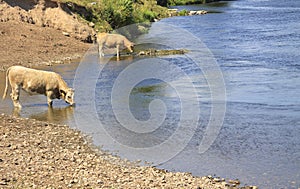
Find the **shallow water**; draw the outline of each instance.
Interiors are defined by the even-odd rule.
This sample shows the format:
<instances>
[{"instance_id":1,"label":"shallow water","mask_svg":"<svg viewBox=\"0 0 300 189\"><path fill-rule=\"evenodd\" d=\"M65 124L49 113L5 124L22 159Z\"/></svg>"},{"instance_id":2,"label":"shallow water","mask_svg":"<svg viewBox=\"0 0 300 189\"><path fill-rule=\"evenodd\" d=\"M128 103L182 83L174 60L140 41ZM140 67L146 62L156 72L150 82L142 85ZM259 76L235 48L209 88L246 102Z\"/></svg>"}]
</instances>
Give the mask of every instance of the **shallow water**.
<instances>
[{"instance_id":1,"label":"shallow water","mask_svg":"<svg viewBox=\"0 0 300 189\"><path fill-rule=\"evenodd\" d=\"M22 116L69 125L93 136L96 144L127 159L150 161L159 167L174 171L186 171L198 175L214 175L226 178L239 178L243 184L257 185L261 188L300 188L300 97L300 53L300 25L298 20L300 12L300 2L294 1L240 0L221 4L222 6L194 6L179 7L192 10L203 9L210 9L221 13L189 17L179 17L169 18L153 24L150 32L135 41L140 46L164 48L183 48L191 50L188 54L153 58L136 58L128 57L119 62L105 60L99 63L94 49L90 50L80 64L68 64L42 68L60 73L70 86L74 84L76 91L76 108L68 107L63 101L55 101L53 109L48 109L45 96L32 96L22 93L21 98L24 108L19 112L13 112L11 102L8 98L0 104L1 112L18 114ZM226 112L220 132L215 123L216 138L206 152L200 154L199 149L203 141L215 107L220 108L215 113L221 116L223 103L226 103ZM222 90L215 87L222 87L219 70L226 86L226 98L213 94L214 90L221 94ZM3 91L4 75L1 74L0 91ZM208 66L206 62L217 63L218 67Z\"/></svg>"}]
</instances>

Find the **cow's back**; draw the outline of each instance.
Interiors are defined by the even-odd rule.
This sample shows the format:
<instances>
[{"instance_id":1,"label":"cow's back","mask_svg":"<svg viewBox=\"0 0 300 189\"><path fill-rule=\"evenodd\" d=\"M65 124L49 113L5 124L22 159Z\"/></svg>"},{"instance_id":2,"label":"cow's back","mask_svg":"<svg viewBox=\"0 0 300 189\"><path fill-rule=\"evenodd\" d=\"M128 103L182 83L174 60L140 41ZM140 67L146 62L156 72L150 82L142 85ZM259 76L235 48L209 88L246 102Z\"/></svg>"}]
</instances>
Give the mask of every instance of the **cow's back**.
<instances>
[{"instance_id":1,"label":"cow's back","mask_svg":"<svg viewBox=\"0 0 300 189\"><path fill-rule=\"evenodd\" d=\"M59 87L59 83L58 79L61 77L59 75L53 72L38 70L23 67L19 66L12 66L9 72L9 78L12 84L15 84L20 86L26 91L30 93L34 93L45 94L46 90L49 90L54 89Z\"/></svg>"},{"instance_id":2,"label":"cow's back","mask_svg":"<svg viewBox=\"0 0 300 189\"><path fill-rule=\"evenodd\" d=\"M127 39L123 36L118 34L106 34L108 35L103 36L100 41L106 45L104 46L111 47L117 47L115 46L119 45L123 46L124 44L124 39Z\"/></svg>"}]
</instances>

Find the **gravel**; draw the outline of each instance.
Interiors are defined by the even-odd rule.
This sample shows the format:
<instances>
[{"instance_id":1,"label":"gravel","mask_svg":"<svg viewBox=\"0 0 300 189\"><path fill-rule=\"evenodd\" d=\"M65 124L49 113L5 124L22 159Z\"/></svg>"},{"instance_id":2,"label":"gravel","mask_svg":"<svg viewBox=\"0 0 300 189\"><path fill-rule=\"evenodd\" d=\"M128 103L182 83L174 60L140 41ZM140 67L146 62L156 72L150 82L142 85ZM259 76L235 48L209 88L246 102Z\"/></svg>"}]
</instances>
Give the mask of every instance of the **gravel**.
<instances>
[{"instance_id":1,"label":"gravel","mask_svg":"<svg viewBox=\"0 0 300 189\"><path fill-rule=\"evenodd\" d=\"M200 188L238 188L239 182L238 180L225 181L225 179L210 176L200 177L195 177L189 173L171 172L153 167L149 166L140 166L132 162L126 161L102 151L91 144L86 136L79 131L72 129L65 125L57 125L50 123L43 122L32 119L20 118L2 114L0 117L0 188ZM257 188L254 185L240 188Z\"/></svg>"}]
</instances>

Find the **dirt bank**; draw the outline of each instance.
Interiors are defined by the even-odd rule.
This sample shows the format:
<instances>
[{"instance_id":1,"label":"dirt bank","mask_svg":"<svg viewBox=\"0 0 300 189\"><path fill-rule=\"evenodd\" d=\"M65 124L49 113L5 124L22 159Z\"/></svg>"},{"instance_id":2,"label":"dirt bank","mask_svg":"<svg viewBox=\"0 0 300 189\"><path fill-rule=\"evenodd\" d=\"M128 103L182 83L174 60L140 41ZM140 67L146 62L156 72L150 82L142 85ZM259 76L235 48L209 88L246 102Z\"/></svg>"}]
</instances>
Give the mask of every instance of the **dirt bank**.
<instances>
[{"instance_id":1,"label":"dirt bank","mask_svg":"<svg viewBox=\"0 0 300 189\"><path fill-rule=\"evenodd\" d=\"M42 65L40 64L47 65L55 63L60 63L65 60L69 60L78 58L84 55L84 54L92 44L84 43L71 37L64 36L61 31L51 28L43 27L39 27L35 25L25 23L21 23L16 21L9 21L7 22L0 22L0 58L0 70L3 71L8 67L12 65L23 65L25 66Z\"/></svg>"},{"instance_id":2,"label":"dirt bank","mask_svg":"<svg viewBox=\"0 0 300 189\"><path fill-rule=\"evenodd\" d=\"M30 0L19 1L15 0L0 0L0 58L0 70L5 70L8 66L15 65L33 66L34 65L60 63L66 60L75 59L81 57L88 49L92 44L82 42L87 39L89 35L92 35L94 31L85 24L80 22L75 15L74 15L65 8L63 9L59 3L55 1L45 0L40 0L36 1Z\"/></svg>"}]
</instances>

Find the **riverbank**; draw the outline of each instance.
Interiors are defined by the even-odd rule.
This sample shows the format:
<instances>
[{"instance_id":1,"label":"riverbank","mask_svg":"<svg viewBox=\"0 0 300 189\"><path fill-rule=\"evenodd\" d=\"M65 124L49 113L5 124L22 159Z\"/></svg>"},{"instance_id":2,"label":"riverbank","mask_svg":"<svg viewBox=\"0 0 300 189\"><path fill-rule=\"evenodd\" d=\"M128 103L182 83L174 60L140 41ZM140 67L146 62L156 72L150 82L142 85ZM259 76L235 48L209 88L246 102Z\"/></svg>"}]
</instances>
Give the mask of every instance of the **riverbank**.
<instances>
[{"instance_id":1,"label":"riverbank","mask_svg":"<svg viewBox=\"0 0 300 189\"><path fill-rule=\"evenodd\" d=\"M103 152L92 145L87 137L78 131L66 126L43 122L32 119L20 118L2 114L0 118L0 188L237 188L238 181L227 182L223 179L210 177L195 177L188 173L174 173L152 167L143 167ZM0 57L0 70L4 71L11 65L21 65L29 67L65 63L82 57L92 44L82 42L73 36L76 32L71 28L69 33L62 30L62 23L68 23L65 27L69 26L71 21L51 22L50 18L54 18L60 12L59 18L71 19L69 15L65 18L59 7L41 5L37 10L35 16L45 22L39 24L33 15L29 15L25 10L31 8L25 3L20 5L24 10L15 6L16 1L11 0L9 7L1 1L3 15L0 20ZM53 11L47 23L48 16L39 10ZM78 24L74 22L74 26Z\"/></svg>"},{"instance_id":2,"label":"riverbank","mask_svg":"<svg viewBox=\"0 0 300 189\"><path fill-rule=\"evenodd\" d=\"M234 181L226 181L218 178L206 177L195 177L188 173L174 173L148 166L140 166L103 152L92 145L83 134L76 130L71 129L67 126L57 125L39 121L33 119L19 118L1 114L0 119L0 187L3 188L105 188L236 188Z\"/></svg>"},{"instance_id":3,"label":"riverbank","mask_svg":"<svg viewBox=\"0 0 300 189\"><path fill-rule=\"evenodd\" d=\"M16 65L21 65L29 67L41 65L49 65L62 63L69 62L75 59L82 57L92 44L82 42L74 38L63 35L62 31L53 28L45 27L40 27L36 25L26 23L22 23L17 21L8 21L6 22L0 22L0 41L1 39L0 48L1 48L0 55L0 71L6 70L9 66Z\"/></svg>"}]
</instances>

